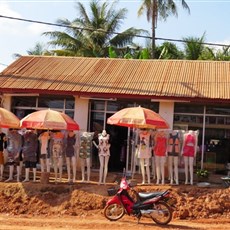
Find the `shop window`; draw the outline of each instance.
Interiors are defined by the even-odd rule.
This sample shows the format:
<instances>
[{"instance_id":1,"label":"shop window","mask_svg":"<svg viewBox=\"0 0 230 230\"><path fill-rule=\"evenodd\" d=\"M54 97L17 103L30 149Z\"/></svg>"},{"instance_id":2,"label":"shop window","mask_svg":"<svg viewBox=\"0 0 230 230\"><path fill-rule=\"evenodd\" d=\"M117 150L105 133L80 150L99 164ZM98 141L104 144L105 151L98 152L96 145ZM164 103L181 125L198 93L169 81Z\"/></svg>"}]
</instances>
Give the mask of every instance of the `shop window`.
<instances>
[{"instance_id":1,"label":"shop window","mask_svg":"<svg viewBox=\"0 0 230 230\"><path fill-rule=\"evenodd\" d=\"M25 97L17 96L18 97L13 97L12 102L12 107L36 107L36 97L31 97L29 96Z\"/></svg>"},{"instance_id":2,"label":"shop window","mask_svg":"<svg viewBox=\"0 0 230 230\"><path fill-rule=\"evenodd\" d=\"M204 106L202 105L193 104L189 103L175 103L174 112L177 113L196 113L203 114L204 110Z\"/></svg>"},{"instance_id":3,"label":"shop window","mask_svg":"<svg viewBox=\"0 0 230 230\"><path fill-rule=\"evenodd\" d=\"M53 98L49 97L39 97L38 100L38 107L44 108L63 109L64 107L64 99Z\"/></svg>"},{"instance_id":4,"label":"shop window","mask_svg":"<svg viewBox=\"0 0 230 230\"><path fill-rule=\"evenodd\" d=\"M74 98L72 99L66 99L65 108L65 109L69 109L74 110L75 106L75 99Z\"/></svg>"},{"instance_id":5,"label":"shop window","mask_svg":"<svg viewBox=\"0 0 230 230\"><path fill-rule=\"evenodd\" d=\"M104 111L105 109L105 101L99 101L93 100L95 101L91 101L91 110L99 110Z\"/></svg>"}]
</instances>

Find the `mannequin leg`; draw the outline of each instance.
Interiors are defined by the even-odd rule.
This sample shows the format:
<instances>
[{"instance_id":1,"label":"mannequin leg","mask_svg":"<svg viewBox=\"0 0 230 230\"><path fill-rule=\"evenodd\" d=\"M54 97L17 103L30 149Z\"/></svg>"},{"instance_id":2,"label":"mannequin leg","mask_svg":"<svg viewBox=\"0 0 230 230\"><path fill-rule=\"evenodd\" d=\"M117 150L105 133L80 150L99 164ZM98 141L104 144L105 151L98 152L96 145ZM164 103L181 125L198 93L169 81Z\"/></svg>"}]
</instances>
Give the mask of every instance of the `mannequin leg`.
<instances>
[{"instance_id":1,"label":"mannequin leg","mask_svg":"<svg viewBox=\"0 0 230 230\"><path fill-rule=\"evenodd\" d=\"M45 160L41 158L40 160L41 170L42 173L45 172Z\"/></svg>"},{"instance_id":2,"label":"mannequin leg","mask_svg":"<svg viewBox=\"0 0 230 230\"><path fill-rule=\"evenodd\" d=\"M30 168L25 168L25 178L23 182L29 182L29 174Z\"/></svg>"},{"instance_id":3,"label":"mannequin leg","mask_svg":"<svg viewBox=\"0 0 230 230\"><path fill-rule=\"evenodd\" d=\"M161 158L160 156L160 169L161 173L162 185L165 184L165 167L166 157L162 156Z\"/></svg>"},{"instance_id":4,"label":"mannequin leg","mask_svg":"<svg viewBox=\"0 0 230 230\"><path fill-rule=\"evenodd\" d=\"M70 157L66 157L67 173L68 177L68 182L70 182L71 178L71 170L70 161Z\"/></svg>"},{"instance_id":5,"label":"mannequin leg","mask_svg":"<svg viewBox=\"0 0 230 230\"><path fill-rule=\"evenodd\" d=\"M147 176L148 184L150 184L150 172L149 159L147 159L149 158L145 159L145 163L146 171Z\"/></svg>"},{"instance_id":6,"label":"mannequin leg","mask_svg":"<svg viewBox=\"0 0 230 230\"><path fill-rule=\"evenodd\" d=\"M33 182L36 182L36 168L33 168Z\"/></svg>"},{"instance_id":7,"label":"mannequin leg","mask_svg":"<svg viewBox=\"0 0 230 230\"><path fill-rule=\"evenodd\" d=\"M142 177L142 184L145 184L145 170L144 166L145 168L144 163L144 158L140 158L139 161L140 159L140 165Z\"/></svg>"},{"instance_id":8,"label":"mannequin leg","mask_svg":"<svg viewBox=\"0 0 230 230\"><path fill-rule=\"evenodd\" d=\"M185 184L188 184L188 157L184 156L184 162L185 176Z\"/></svg>"},{"instance_id":9,"label":"mannequin leg","mask_svg":"<svg viewBox=\"0 0 230 230\"><path fill-rule=\"evenodd\" d=\"M19 164L19 172L18 170L19 177L19 179L22 175L23 161L20 161Z\"/></svg>"},{"instance_id":10,"label":"mannequin leg","mask_svg":"<svg viewBox=\"0 0 230 230\"><path fill-rule=\"evenodd\" d=\"M53 163L55 178L55 183L57 180L58 173L58 169L57 162L58 160L55 156L53 159Z\"/></svg>"},{"instance_id":11,"label":"mannequin leg","mask_svg":"<svg viewBox=\"0 0 230 230\"><path fill-rule=\"evenodd\" d=\"M159 156L155 156L155 160L156 172L157 179L156 184L159 184L161 178L160 167L160 157Z\"/></svg>"},{"instance_id":12,"label":"mannequin leg","mask_svg":"<svg viewBox=\"0 0 230 230\"><path fill-rule=\"evenodd\" d=\"M104 156L99 156L100 165L99 176L99 184L103 183L102 182L103 173L104 167Z\"/></svg>"},{"instance_id":13,"label":"mannequin leg","mask_svg":"<svg viewBox=\"0 0 230 230\"><path fill-rule=\"evenodd\" d=\"M190 184L193 185L193 169L194 157L189 157L189 165L190 179Z\"/></svg>"},{"instance_id":14,"label":"mannequin leg","mask_svg":"<svg viewBox=\"0 0 230 230\"><path fill-rule=\"evenodd\" d=\"M104 172L103 183L105 184L106 183L106 179L108 171L108 164L110 156L105 156L104 165Z\"/></svg>"},{"instance_id":15,"label":"mannequin leg","mask_svg":"<svg viewBox=\"0 0 230 230\"><path fill-rule=\"evenodd\" d=\"M13 177L14 165L10 165L9 168L9 178L4 182L8 182L13 180Z\"/></svg>"},{"instance_id":16,"label":"mannequin leg","mask_svg":"<svg viewBox=\"0 0 230 230\"><path fill-rule=\"evenodd\" d=\"M173 178L174 180L173 173L173 156L168 156L168 167L170 182L170 184L173 184Z\"/></svg>"},{"instance_id":17,"label":"mannequin leg","mask_svg":"<svg viewBox=\"0 0 230 230\"><path fill-rule=\"evenodd\" d=\"M179 186L179 174L178 170L179 158L178 156L174 156L174 178L177 186L178 184Z\"/></svg>"},{"instance_id":18,"label":"mannequin leg","mask_svg":"<svg viewBox=\"0 0 230 230\"><path fill-rule=\"evenodd\" d=\"M157 178L156 177L156 171L155 162L155 158L153 157L151 157L151 161L152 171L153 179Z\"/></svg>"},{"instance_id":19,"label":"mannequin leg","mask_svg":"<svg viewBox=\"0 0 230 230\"><path fill-rule=\"evenodd\" d=\"M15 166L17 167L17 182L20 182L21 172L20 173L21 169L20 165Z\"/></svg>"},{"instance_id":20,"label":"mannequin leg","mask_svg":"<svg viewBox=\"0 0 230 230\"><path fill-rule=\"evenodd\" d=\"M46 158L46 168L47 172L50 172L50 159L48 158Z\"/></svg>"},{"instance_id":21,"label":"mannequin leg","mask_svg":"<svg viewBox=\"0 0 230 230\"><path fill-rule=\"evenodd\" d=\"M59 181L62 182L62 171L63 163L63 159L64 158L60 157L59 156L58 161L59 175Z\"/></svg>"},{"instance_id":22,"label":"mannequin leg","mask_svg":"<svg viewBox=\"0 0 230 230\"><path fill-rule=\"evenodd\" d=\"M91 181L90 180L90 158L88 158L86 159L87 173L87 182Z\"/></svg>"},{"instance_id":23,"label":"mannequin leg","mask_svg":"<svg viewBox=\"0 0 230 230\"><path fill-rule=\"evenodd\" d=\"M74 155L71 159L72 160L72 164L73 178L73 182L77 181L76 180L76 159Z\"/></svg>"},{"instance_id":24,"label":"mannequin leg","mask_svg":"<svg viewBox=\"0 0 230 230\"><path fill-rule=\"evenodd\" d=\"M3 179L4 165L2 165L4 164L0 165L0 181L4 180Z\"/></svg>"},{"instance_id":25,"label":"mannequin leg","mask_svg":"<svg viewBox=\"0 0 230 230\"><path fill-rule=\"evenodd\" d=\"M85 180L85 159L81 159L81 168L82 178L82 182L86 181Z\"/></svg>"}]
</instances>

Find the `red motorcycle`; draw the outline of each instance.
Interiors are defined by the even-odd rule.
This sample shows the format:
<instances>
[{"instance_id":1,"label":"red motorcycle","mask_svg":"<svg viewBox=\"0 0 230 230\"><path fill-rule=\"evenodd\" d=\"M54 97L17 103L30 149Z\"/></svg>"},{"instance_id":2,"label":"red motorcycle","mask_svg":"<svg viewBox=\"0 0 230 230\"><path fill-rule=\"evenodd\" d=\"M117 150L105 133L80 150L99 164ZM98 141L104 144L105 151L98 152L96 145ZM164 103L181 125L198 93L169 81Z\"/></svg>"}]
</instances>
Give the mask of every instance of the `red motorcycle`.
<instances>
[{"instance_id":1,"label":"red motorcycle","mask_svg":"<svg viewBox=\"0 0 230 230\"><path fill-rule=\"evenodd\" d=\"M136 216L139 222L140 218L143 216L151 218L154 222L160 225L165 225L169 223L172 219L173 211L176 200L171 196L170 189L162 192L139 193L133 189L131 183L128 182L124 175L120 183L120 187L112 198L108 200L104 209L104 216L111 221L116 221L123 217L124 214Z\"/></svg>"}]
</instances>

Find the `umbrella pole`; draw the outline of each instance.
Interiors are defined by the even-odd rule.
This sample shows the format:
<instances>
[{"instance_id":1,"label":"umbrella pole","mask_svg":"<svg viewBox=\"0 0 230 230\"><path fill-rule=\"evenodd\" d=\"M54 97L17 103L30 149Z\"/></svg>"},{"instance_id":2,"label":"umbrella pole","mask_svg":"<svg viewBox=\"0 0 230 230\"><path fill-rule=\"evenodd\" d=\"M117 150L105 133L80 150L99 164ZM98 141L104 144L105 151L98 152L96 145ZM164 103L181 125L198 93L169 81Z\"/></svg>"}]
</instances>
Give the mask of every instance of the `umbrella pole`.
<instances>
[{"instance_id":1,"label":"umbrella pole","mask_svg":"<svg viewBox=\"0 0 230 230\"><path fill-rule=\"evenodd\" d=\"M128 128L127 141L127 149L126 153L127 151L126 156L126 172L130 172L129 168L128 170L129 166L129 153L130 145L129 147L130 143L130 128Z\"/></svg>"}]
</instances>

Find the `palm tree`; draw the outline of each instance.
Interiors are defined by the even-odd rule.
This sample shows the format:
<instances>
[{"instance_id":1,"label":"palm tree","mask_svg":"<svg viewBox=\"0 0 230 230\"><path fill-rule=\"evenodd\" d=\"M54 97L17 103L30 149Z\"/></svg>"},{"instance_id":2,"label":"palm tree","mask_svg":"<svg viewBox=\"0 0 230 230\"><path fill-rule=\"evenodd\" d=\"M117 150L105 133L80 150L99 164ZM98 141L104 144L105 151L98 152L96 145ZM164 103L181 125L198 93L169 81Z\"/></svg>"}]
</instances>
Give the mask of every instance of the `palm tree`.
<instances>
[{"instance_id":1,"label":"palm tree","mask_svg":"<svg viewBox=\"0 0 230 230\"><path fill-rule=\"evenodd\" d=\"M171 15L177 16L177 7L175 1L171 0L143 0L143 2L140 7L138 11L138 16L142 15L146 10L147 20L147 21L152 23L152 57L154 60L155 56L155 45L156 35L155 30L157 25L157 21L158 19L166 21L167 18ZM185 0L181 0L182 7L187 10L190 14L190 9Z\"/></svg>"},{"instance_id":2,"label":"palm tree","mask_svg":"<svg viewBox=\"0 0 230 230\"><path fill-rule=\"evenodd\" d=\"M156 57L157 55L159 59L184 59L184 56L183 51L180 50L174 43L168 42L164 42L163 44L157 47L156 48Z\"/></svg>"},{"instance_id":3,"label":"palm tree","mask_svg":"<svg viewBox=\"0 0 230 230\"><path fill-rule=\"evenodd\" d=\"M46 45L42 43L38 42L37 42L34 47L26 51L28 55L45 55L49 56L52 55L52 52L47 50L45 47L46 47ZM18 58L22 56L22 55L18 53L14 53L13 56L13 58L17 59Z\"/></svg>"},{"instance_id":4,"label":"palm tree","mask_svg":"<svg viewBox=\"0 0 230 230\"><path fill-rule=\"evenodd\" d=\"M67 28L64 32L58 31L49 32L45 32L44 35L49 36L54 39L48 43L56 47L60 47L62 49L53 51L58 55L73 56L86 56L103 57L108 56L110 46L119 48L132 44L133 38L137 35L143 34L147 34L146 30L130 28L120 33L115 32L117 31L125 18L127 13L127 9L123 8L116 11L115 8L117 1L113 2L111 5L107 2L102 3L98 0L92 0L90 3L90 9L88 13L85 7L81 2L77 2L76 8L78 17L74 20L72 22L67 19L60 19L56 22L63 26L66 26Z\"/></svg>"},{"instance_id":5,"label":"palm tree","mask_svg":"<svg viewBox=\"0 0 230 230\"><path fill-rule=\"evenodd\" d=\"M184 45L185 49L185 55L186 59L191 60L198 60L202 54L205 48L204 44L205 38L205 32L200 38L198 37L191 37L183 38L183 39L185 43Z\"/></svg>"}]
</instances>

